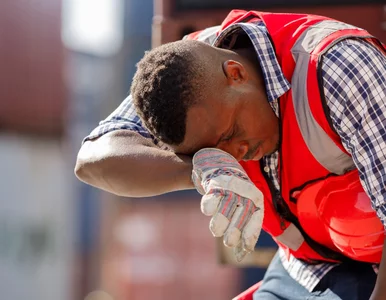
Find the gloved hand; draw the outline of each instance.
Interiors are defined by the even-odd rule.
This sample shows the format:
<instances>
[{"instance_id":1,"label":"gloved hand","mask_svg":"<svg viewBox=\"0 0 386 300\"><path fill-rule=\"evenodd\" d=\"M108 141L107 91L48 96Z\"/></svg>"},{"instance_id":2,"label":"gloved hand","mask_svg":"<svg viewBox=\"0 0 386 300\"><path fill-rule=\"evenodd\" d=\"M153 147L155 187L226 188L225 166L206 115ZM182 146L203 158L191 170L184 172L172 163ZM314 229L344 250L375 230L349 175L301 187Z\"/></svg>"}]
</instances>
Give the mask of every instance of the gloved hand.
<instances>
[{"instance_id":1,"label":"gloved hand","mask_svg":"<svg viewBox=\"0 0 386 300\"><path fill-rule=\"evenodd\" d=\"M199 193L203 196L201 200L201 209L202 213L212 217L209 227L212 233L216 237L224 236L223 241L226 246L234 248L234 253L237 261L240 262L249 252L253 251L261 230L264 214L264 207L263 194L251 181L242 167L234 157L227 153L221 150L213 148L205 148L198 151L193 158L193 166L192 179L195 186Z\"/></svg>"}]
</instances>

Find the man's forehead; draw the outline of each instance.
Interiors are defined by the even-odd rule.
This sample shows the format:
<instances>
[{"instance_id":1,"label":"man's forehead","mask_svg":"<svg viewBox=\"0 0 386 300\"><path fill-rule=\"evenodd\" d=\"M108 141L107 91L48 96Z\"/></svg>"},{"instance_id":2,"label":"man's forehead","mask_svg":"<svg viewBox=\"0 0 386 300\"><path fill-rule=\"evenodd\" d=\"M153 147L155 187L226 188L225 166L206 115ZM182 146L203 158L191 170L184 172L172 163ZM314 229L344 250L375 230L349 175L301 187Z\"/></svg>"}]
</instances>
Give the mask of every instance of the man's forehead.
<instances>
[{"instance_id":1,"label":"man's forehead","mask_svg":"<svg viewBox=\"0 0 386 300\"><path fill-rule=\"evenodd\" d=\"M177 148L179 152L186 154L192 154L199 150L201 146L206 142L210 134L213 130L213 123L207 110L202 106L195 105L187 111L186 126L185 136L184 140Z\"/></svg>"},{"instance_id":2,"label":"man's forehead","mask_svg":"<svg viewBox=\"0 0 386 300\"><path fill-rule=\"evenodd\" d=\"M203 147L211 147L215 146L219 138L223 133L226 128L228 128L230 120L226 115L230 113L222 108L224 107L213 103L210 105L196 105L190 108L187 113L185 139L178 147L174 147L179 153L188 154L193 154Z\"/></svg>"}]
</instances>

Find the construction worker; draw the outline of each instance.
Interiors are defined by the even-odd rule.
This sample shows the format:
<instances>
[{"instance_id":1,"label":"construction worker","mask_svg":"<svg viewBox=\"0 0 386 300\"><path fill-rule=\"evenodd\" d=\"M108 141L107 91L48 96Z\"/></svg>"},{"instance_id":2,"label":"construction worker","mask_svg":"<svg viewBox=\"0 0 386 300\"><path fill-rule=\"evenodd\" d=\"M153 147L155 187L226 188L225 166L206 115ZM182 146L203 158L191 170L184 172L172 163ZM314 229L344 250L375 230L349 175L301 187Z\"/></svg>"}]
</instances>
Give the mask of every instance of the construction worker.
<instances>
[{"instance_id":1,"label":"construction worker","mask_svg":"<svg viewBox=\"0 0 386 300\"><path fill-rule=\"evenodd\" d=\"M232 247L238 261L254 249L261 228L270 233L279 246L279 251L270 264L261 286L254 294L254 299L386 299L386 262L382 262L386 200L386 60L384 44L364 30L323 16L233 10L221 25L190 35L184 40L164 45L149 51L139 63L131 88L131 95L86 138L78 155L76 174L83 181L118 195L136 197L154 195L177 190L195 188L202 194L201 211L211 217L210 228L214 236L223 236L225 245Z\"/></svg>"}]
</instances>

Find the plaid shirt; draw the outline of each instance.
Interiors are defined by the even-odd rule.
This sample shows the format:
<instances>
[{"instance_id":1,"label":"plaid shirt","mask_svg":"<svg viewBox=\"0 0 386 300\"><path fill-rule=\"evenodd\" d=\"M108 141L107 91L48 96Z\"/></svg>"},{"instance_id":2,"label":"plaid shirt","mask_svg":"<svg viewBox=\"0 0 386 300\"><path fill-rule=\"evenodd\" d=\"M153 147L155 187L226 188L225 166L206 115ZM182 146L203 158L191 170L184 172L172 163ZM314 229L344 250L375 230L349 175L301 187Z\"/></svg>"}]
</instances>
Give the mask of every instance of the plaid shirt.
<instances>
[{"instance_id":1,"label":"plaid shirt","mask_svg":"<svg viewBox=\"0 0 386 300\"><path fill-rule=\"evenodd\" d=\"M351 155L359 171L362 184L371 198L372 204L382 222L386 226L386 132L385 128L386 120L386 60L384 55L365 42L357 40L343 40L330 49L324 56L322 70L324 92L334 128L341 137L343 145ZM232 48L239 35L248 35L254 46L261 66L266 88L267 96L274 111L278 116L278 98L290 89L290 84L285 78L278 63L266 29L262 23L239 23L230 26L222 32L215 41L212 36L206 36L207 41L213 42L216 47ZM108 132L119 129L133 130L148 138L152 138L155 144L160 144L143 127L135 111L129 96L121 105L88 136L86 140L94 139ZM279 250L283 265L292 277L311 292L323 276L337 264L325 263L314 265L309 265L291 256L287 259L283 251ZM279 189L278 172L278 152L263 158L264 169L272 180L276 188Z\"/></svg>"}]
</instances>

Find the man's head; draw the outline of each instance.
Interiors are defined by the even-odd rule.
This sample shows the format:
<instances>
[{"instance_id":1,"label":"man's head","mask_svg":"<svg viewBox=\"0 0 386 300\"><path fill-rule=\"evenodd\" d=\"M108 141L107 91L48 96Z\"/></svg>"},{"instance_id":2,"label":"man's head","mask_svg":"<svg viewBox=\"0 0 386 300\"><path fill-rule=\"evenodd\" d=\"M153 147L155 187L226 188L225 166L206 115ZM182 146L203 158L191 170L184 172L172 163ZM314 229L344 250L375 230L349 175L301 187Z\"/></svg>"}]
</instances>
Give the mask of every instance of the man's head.
<instances>
[{"instance_id":1,"label":"man's head","mask_svg":"<svg viewBox=\"0 0 386 300\"><path fill-rule=\"evenodd\" d=\"M216 147L228 152L238 159L259 159L264 155L274 151L278 140L278 121L267 101L264 85L256 57L251 56L249 50L232 51L213 47L198 41L179 41L161 46L146 53L143 59L138 63L131 90L135 106L144 124L152 134L167 144L178 153L193 154L198 150L205 147Z\"/></svg>"}]
</instances>

